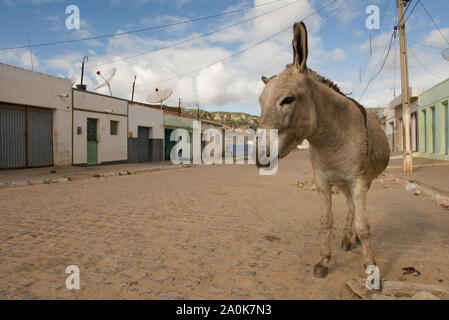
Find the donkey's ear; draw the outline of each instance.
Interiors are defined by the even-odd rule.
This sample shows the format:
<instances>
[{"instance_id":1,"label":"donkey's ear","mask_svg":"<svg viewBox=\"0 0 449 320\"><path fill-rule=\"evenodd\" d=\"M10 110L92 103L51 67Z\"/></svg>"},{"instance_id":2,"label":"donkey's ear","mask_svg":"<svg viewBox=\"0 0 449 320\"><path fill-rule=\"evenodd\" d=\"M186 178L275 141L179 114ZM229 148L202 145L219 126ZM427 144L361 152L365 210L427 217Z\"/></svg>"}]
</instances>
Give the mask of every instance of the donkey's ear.
<instances>
[{"instance_id":1,"label":"donkey's ear","mask_svg":"<svg viewBox=\"0 0 449 320\"><path fill-rule=\"evenodd\" d=\"M306 64L308 52L308 47L307 30L305 24L301 21L302 22L295 23L293 27L293 39L292 44L294 53L294 57L293 64L299 72L303 72L307 70Z\"/></svg>"},{"instance_id":2,"label":"donkey's ear","mask_svg":"<svg viewBox=\"0 0 449 320\"><path fill-rule=\"evenodd\" d=\"M269 81L275 77L276 76L270 76L272 77L268 78L264 76L262 76L261 80L266 84L268 84Z\"/></svg>"}]
</instances>

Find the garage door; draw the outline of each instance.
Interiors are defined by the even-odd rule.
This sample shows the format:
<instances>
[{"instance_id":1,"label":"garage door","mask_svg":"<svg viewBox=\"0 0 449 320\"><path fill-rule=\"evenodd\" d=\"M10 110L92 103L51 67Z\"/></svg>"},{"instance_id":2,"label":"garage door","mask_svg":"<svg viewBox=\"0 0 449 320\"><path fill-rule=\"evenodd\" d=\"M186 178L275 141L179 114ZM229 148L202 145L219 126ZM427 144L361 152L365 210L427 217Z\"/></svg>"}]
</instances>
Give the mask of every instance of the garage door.
<instances>
[{"instance_id":1,"label":"garage door","mask_svg":"<svg viewBox=\"0 0 449 320\"><path fill-rule=\"evenodd\" d=\"M52 110L36 108L0 103L0 169L53 166L52 127Z\"/></svg>"}]
</instances>

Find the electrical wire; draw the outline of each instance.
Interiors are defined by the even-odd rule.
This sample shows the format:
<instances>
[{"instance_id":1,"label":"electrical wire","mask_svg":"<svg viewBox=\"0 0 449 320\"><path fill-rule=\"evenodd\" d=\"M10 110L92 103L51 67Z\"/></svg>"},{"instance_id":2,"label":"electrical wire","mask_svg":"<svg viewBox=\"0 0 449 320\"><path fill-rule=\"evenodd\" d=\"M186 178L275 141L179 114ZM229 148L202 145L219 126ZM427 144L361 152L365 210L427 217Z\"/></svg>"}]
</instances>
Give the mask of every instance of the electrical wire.
<instances>
[{"instance_id":1,"label":"electrical wire","mask_svg":"<svg viewBox=\"0 0 449 320\"><path fill-rule=\"evenodd\" d=\"M229 29L236 26L253 20L263 16L267 15L294 4L304 0L296 0L294 1L282 6L255 16L238 22L233 24L222 27L206 33L177 42L173 43L169 45L152 50L137 54L125 57L123 57L92 65L87 66L86 69L90 69L94 68L108 64L119 62L126 60L132 59L163 50L171 48L193 41L206 37L221 31Z\"/></svg>"},{"instance_id":2,"label":"electrical wire","mask_svg":"<svg viewBox=\"0 0 449 320\"><path fill-rule=\"evenodd\" d=\"M375 47L378 39L379 39L379 34L382 29L386 15L386 11L388 10L390 2L390 0L386 0L382 9L381 18L380 27L377 31L376 38L375 36L374 40L372 44L374 48ZM362 71L371 57L371 55L367 57L369 58L367 59L365 59L360 69ZM361 81L363 81L363 75L361 78Z\"/></svg>"},{"instance_id":3,"label":"electrical wire","mask_svg":"<svg viewBox=\"0 0 449 320\"><path fill-rule=\"evenodd\" d=\"M414 40L410 38L408 38L408 41L410 41L416 44L421 46L430 48L439 50L443 50L445 48L433 46L425 44L422 43Z\"/></svg>"},{"instance_id":4,"label":"electrical wire","mask_svg":"<svg viewBox=\"0 0 449 320\"><path fill-rule=\"evenodd\" d=\"M425 11L427 15L435 26L441 35L442 37L446 42L449 46L449 42L448 40L442 32L439 27L436 23L431 15L422 2L423 1L419 1L422 7Z\"/></svg>"},{"instance_id":5,"label":"electrical wire","mask_svg":"<svg viewBox=\"0 0 449 320\"><path fill-rule=\"evenodd\" d=\"M263 69L262 72L260 66L257 67L257 70L254 67L254 71L260 72L258 73L264 73L264 70L268 70L269 66L270 67L276 62L277 58L281 57L283 55L279 55L282 53L286 50L292 47L290 42L288 45L284 47L279 51L268 59L264 60L264 63L261 64ZM340 8L350 0L344 0L338 7L337 5L333 11L332 11L317 24L307 31L310 33L312 32L324 23L329 21L329 18Z\"/></svg>"},{"instance_id":6,"label":"electrical wire","mask_svg":"<svg viewBox=\"0 0 449 320\"><path fill-rule=\"evenodd\" d=\"M358 101L360 101L374 80L379 76L383 69L388 59L393 41L395 38L396 34L396 30L395 29L392 33L388 46L387 52L383 59L381 58L377 64L376 66L380 64L380 66L374 76L371 77L365 88L359 98Z\"/></svg>"},{"instance_id":7,"label":"electrical wire","mask_svg":"<svg viewBox=\"0 0 449 320\"><path fill-rule=\"evenodd\" d=\"M410 46L408 49L412 54L414 58L418 63L421 67L423 69L429 73L430 74L440 79L445 79L442 77L437 75L431 71L418 59L413 50Z\"/></svg>"},{"instance_id":8,"label":"electrical wire","mask_svg":"<svg viewBox=\"0 0 449 320\"><path fill-rule=\"evenodd\" d=\"M434 5L435 5L445 8L449 9L449 6L446 6L439 3L428 0L427 0L428 2Z\"/></svg>"},{"instance_id":9,"label":"electrical wire","mask_svg":"<svg viewBox=\"0 0 449 320\"><path fill-rule=\"evenodd\" d=\"M231 58L249 50L265 42L286 31L292 28L290 24L289 26L277 32L262 40L239 51L234 53L231 55L219 60L202 67L168 78L156 81L136 85L136 87L140 87L157 84L177 79L187 75L195 73L208 68L214 65L225 61ZM302 19L304 21L313 16L324 9L334 3L338 0L334 0L334 1L318 9L306 17Z\"/></svg>"},{"instance_id":10,"label":"electrical wire","mask_svg":"<svg viewBox=\"0 0 449 320\"><path fill-rule=\"evenodd\" d=\"M184 24L196 22L204 20L211 19L245 11L275 3L285 0L275 0L256 5L215 14L187 20L151 27L139 29L128 31L119 32L111 34L107 34L98 36L86 37L85 38L68 40L50 42L31 45L23 45L19 46L9 47L0 48L0 51L7 50L22 49L32 47L38 47L49 46L80 42L85 41L102 39L124 35L144 32L167 28Z\"/></svg>"}]
</instances>

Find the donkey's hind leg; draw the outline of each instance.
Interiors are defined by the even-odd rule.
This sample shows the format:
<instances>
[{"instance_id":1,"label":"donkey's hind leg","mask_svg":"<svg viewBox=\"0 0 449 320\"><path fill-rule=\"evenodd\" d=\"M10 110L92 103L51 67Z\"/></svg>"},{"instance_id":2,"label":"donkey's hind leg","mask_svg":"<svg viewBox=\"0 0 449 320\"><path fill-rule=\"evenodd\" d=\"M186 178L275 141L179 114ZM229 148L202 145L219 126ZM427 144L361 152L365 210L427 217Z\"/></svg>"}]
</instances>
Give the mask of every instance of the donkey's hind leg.
<instances>
[{"instance_id":1,"label":"donkey's hind leg","mask_svg":"<svg viewBox=\"0 0 449 320\"><path fill-rule=\"evenodd\" d=\"M367 193L369 188L369 184L362 180L358 180L353 184L352 189L352 193L354 201L355 207L355 215L354 226L355 232L361 241L362 246L363 260L364 265L365 269L371 265L376 265L370 246L370 226L367 217L367 211L366 207L367 203Z\"/></svg>"},{"instance_id":2,"label":"donkey's hind leg","mask_svg":"<svg viewBox=\"0 0 449 320\"><path fill-rule=\"evenodd\" d=\"M321 259L314 267L314 275L319 278L323 278L327 275L329 262L331 258L331 236L333 223L332 204L332 192L331 185L326 181L324 181L315 176L315 182L322 201L323 206L322 215L320 220L321 224L321 249L320 251Z\"/></svg>"},{"instance_id":3,"label":"donkey's hind leg","mask_svg":"<svg viewBox=\"0 0 449 320\"><path fill-rule=\"evenodd\" d=\"M343 231L342 248L345 252L351 250L352 244L352 240L354 225L353 226L354 218L355 208L353 199L350 188L347 184L339 185L339 188L345 196L348 211L346 219L346 223Z\"/></svg>"}]
</instances>

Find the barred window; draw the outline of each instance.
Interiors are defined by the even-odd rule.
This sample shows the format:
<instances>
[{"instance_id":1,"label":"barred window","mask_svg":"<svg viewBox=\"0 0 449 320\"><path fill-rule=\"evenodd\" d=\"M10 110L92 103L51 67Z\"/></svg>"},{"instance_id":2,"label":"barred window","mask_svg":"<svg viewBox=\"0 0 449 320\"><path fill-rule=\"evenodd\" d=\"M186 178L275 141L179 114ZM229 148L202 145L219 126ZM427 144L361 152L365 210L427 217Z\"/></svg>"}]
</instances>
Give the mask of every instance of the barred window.
<instances>
[{"instance_id":1,"label":"barred window","mask_svg":"<svg viewBox=\"0 0 449 320\"><path fill-rule=\"evenodd\" d=\"M118 135L118 123L120 122L112 120L110 122L110 135Z\"/></svg>"}]
</instances>

